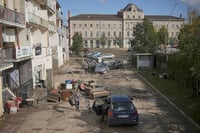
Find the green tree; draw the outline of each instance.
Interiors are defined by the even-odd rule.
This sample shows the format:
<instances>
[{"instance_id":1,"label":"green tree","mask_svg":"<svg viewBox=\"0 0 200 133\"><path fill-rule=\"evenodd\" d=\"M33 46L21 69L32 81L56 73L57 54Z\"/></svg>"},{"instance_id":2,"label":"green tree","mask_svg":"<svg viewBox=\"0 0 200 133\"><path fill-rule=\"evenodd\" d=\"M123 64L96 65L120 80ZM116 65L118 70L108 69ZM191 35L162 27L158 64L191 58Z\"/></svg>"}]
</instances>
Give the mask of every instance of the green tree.
<instances>
[{"instance_id":1,"label":"green tree","mask_svg":"<svg viewBox=\"0 0 200 133\"><path fill-rule=\"evenodd\" d=\"M103 33L100 39L100 42L103 48L105 47L107 38L106 39L105 33Z\"/></svg>"},{"instance_id":2,"label":"green tree","mask_svg":"<svg viewBox=\"0 0 200 133\"><path fill-rule=\"evenodd\" d=\"M117 45L121 48L123 47L123 42L122 37L117 37L115 38L116 40Z\"/></svg>"},{"instance_id":3,"label":"green tree","mask_svg":"<svg viewBox=\"0 0 200 133\"><path fill-rule=\"evenodd\" d=\"M77 32L76 32L73 37L72 39L73 41L72 47L70 48L72 51L74 53L78 55L80 55L82 51L83 47L83 43L82 45L83 41L83 39L81 34Z\"/></svg>"},{"instance_id":4,"label":"green tree","mask_svg":"<svg viewBox=\"0 0 200 133\"><path fill-rule=\"evenodd\" d=\"M185 25L184 26L180 31L179 37L179 47L181 51L181 54L184 54L186 58L185 61L187 61L188 64L190 64L188 69L189 69L194 81L196 81L194 87L195 85L195 87L199 96L200 80L200 18L197 11L195 10L190 10L190 13L188 14L189 18L189 23Z\"/></svg>"},{"instance_id":5,"label":"green tree","mask_svg":"<svg viewBox=\"0 0 200 133\"><path fill-rule=\"evenodd\" d=\"M166 44L167 42L168 35L168 31L165 26L162 26L157 33L158 40L158 44Z\"/></svg>"},{"instance_id":6,"label":"green tree","mask_svg":"<svg viewBox=\"0 0 200 133\"><path fill-rule=\"evenodd\" d=\"M140 52L151 52L155 51L155 50L157 39L156 31L155 30L152 23L147 19L145 18L143 21L143 23L138 23L137 22L136 27L133 28L133 35L134 39L132 40L131 41L131 45L135 51Z\"/></svg>"}]
</instances>

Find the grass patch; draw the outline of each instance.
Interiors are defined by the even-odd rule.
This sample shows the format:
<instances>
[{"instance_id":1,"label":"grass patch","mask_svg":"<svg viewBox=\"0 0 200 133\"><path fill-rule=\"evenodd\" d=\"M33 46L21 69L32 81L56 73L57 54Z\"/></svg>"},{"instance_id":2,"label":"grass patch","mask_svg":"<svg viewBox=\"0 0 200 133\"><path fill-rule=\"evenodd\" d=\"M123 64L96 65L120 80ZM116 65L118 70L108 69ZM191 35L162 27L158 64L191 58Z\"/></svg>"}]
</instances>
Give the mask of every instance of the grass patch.
<instances>
[{"instance_id":1,"label":"grass patch","mask_svg":"<svg viewBox=\"0 0 200 133\"><path fill-rule=\"evenodd\" d=\"M150 70L144 69L146 70L138 70L139 73L147 80L153 85L163 94L167 97L178 107L186 114L198 124L200 125L200 114L199 116L200 108L200 97L195 96L192 91L192 90L182 86L174 80L168 79L158 78L160 77L156 74L154 75L150 74L155 71L154 70Z\"/></svg>"}]
</instances>

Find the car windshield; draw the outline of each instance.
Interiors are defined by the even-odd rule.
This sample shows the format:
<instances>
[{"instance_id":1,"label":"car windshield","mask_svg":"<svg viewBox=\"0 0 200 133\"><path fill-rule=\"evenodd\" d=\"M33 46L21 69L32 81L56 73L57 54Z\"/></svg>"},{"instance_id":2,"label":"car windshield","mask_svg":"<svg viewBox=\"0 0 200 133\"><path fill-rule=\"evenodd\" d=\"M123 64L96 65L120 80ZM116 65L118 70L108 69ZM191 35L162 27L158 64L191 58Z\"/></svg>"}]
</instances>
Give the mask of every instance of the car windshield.
<instances>
[{"instance_id":1,"label":"car windshield","mask_svg":"<svg viewBox=\"0 0 200 133\"><path fill-rule=\"evenodd\" d=\"M113 111L122 111L133 110L134 108L132 103L130 102L121 102L119 103L118 101L117 103L113 103Z\"/></svg>"}]
</instances>

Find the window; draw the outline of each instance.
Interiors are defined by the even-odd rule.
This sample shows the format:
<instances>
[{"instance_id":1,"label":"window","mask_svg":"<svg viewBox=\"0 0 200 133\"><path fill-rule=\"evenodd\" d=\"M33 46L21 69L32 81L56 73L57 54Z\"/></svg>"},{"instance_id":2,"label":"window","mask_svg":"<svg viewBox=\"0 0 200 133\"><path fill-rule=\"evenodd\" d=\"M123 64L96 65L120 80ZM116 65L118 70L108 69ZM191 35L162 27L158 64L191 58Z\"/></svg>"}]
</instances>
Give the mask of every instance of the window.
<instances>
[{"instance_id":1,"label":"window","mask_svg":"<svg viewBox=\"0 0 200 133\"><path fill-rule=\"evenodd\" d=\"M79 24L79 27L81 27L81 24Z\"/></svg>"},{"instance_id":2,"label":"window","mask_svg":"<svg viewBox=\"0 0 200 133\"><path fill-rule=\"evenodd\" d=\"M123 36L122 35L121 31L120 33L119 31L119 37Z\"/></svg>"},{"instance_id":3,"label":"window","mask_svg":"<svg viewBox=\"0 0 200 133\"><path fill-rule=\"evenodd\" d=\"M87 24L85 24L85 27L87 27Z\"/></svg>"},{"instance_id":4,"label":"window","mask_svg":"<svg viewBox=\"0 0 200 133\"><path fill-rule=\"evenodd\" d=\"M96 36L98 37L99 36L99 32L97 30L96 32Z\"/></svg>"},{"instance_id":5,"label":"window","mask_svg":"<svg viewBox=\"0 0 200 133\"><path fill-rule=\"evenodd\" d=\"M86 46L88 42L87 41L86 39L84 43Z\"/></svg>"},{"instance_id":6,"label":"window","mask_svg":"<svg viewBox=\"0 0 200 133\"><path fill-rule=\"evenodd\" d=\"M87 37L87 31L85 31L84 34L85 37Z\"/></svg>"},{"instance_id":7,"label":"window","mask_svg":"<svg viewBox=\"0 0 200 133\"><path fill-rule=\"evenodd\" d=\"M73 27L76 27L76 24L73 24Z\"/></svg>"},{"instance_id":8,"label":"window","mask_svg":"<svg viewBox=\"0 0 200 133\"><path fill-rule=\"evenodd\" d=\"M128 30L127 35L128 36L130 36L130 32Z\"/></svg>"},{"instance_id":9,"label":"window","mask_svg":"<svg viewBox=\"0 0 200 133\"><path fill-rule=\"evenodd\" d=\"M90 37L93 37L93 33L94 32L90 31Z\"/></svg>"},{"instance_id":10,"label":"window","mask_svg":"<svg viewBox=\"0 0 200 133\"><path fill-rule=\"evenodd\" d=\"M110 24L108 24L108 27L110 27Z\"/></svg>"},{"instance_id":11,"label":"window","mask_svg":"<svg viewBox=\"0 0 200 133\"><path fill-rule=\"evenodd\" d=\"M93 24L90 24L90 27L93 27Z\"/></svg>"},{"instance_id":12,"label":"window","mask_svg":"<svg viewBox=\"0 0 200 133\"><path fill-rule=\"evenodd\" d=\"M108 36L110 36L110 31L108 31Z\"/></svg>"},{"instance_id":13,"label":"window","mask_svg":"<svg viewBox=\"0 0 200 133\"><path fill-rule=\"evenodd\" d=\"M29 35L26 35L26 39L28 42L29 38Z\"/></svg>"},{"instance_id":14,"label":"window","mask_svg":"<svg viewBox=\"0 0 200 133\"><path fill-rule=\"evenodd\" d=\"M96 27L99 27L99 24L96 24Z\"/></svg>"},{"instance_id":15,"label":"window","mask_svg":"<svg viewBox=\"0 0 200 133\"><path fill-rule=\"evenodd\" d=\"M116 31L115 32L114 30L113 35L116 36Z\"/></svg>"},{"instance_id":16,"label":"window","mask_svg":"<svg viewBox=\"0 0 200 133\"><path fill-rule=\"evenodd\" d=\"M172 38L174 36L174 32L172 32L171 34Z\"/></svg>"},{"instance_id":17,"label":"window","mask_svg":"<svg viewBox=\"0 0 200 133\"><path fill-rule=\"evenodd\" d=\"M90 40L90 44L94 45L93 44L93 40Z\"/></svg>"}]
</instances>

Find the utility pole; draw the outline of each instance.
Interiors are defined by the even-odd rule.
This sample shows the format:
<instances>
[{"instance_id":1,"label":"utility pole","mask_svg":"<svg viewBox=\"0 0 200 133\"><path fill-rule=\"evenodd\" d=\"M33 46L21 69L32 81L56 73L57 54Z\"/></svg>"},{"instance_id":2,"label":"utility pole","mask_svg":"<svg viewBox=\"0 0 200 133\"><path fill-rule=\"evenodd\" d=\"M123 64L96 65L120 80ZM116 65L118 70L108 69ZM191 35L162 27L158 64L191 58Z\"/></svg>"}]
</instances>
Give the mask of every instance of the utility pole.
<instances>
[{"instance_id":1,"label":"utility pole","mask_svg":"<svg viewBox=\"0 0 200 133\"><path fill-rule=\"evenodd\" d=\"M167 48L169 41L169 34L170 34L169 30L170 26L169 25L169 21L171 18L173 14L175 8L178 4L176 2L171 10L169 18L167 18L167 28L168 34L166 34L165 41L165 50L166 62L166 66L165 73L167 73L167 65L168 59Z\"/></svg>"}]
</instances>

